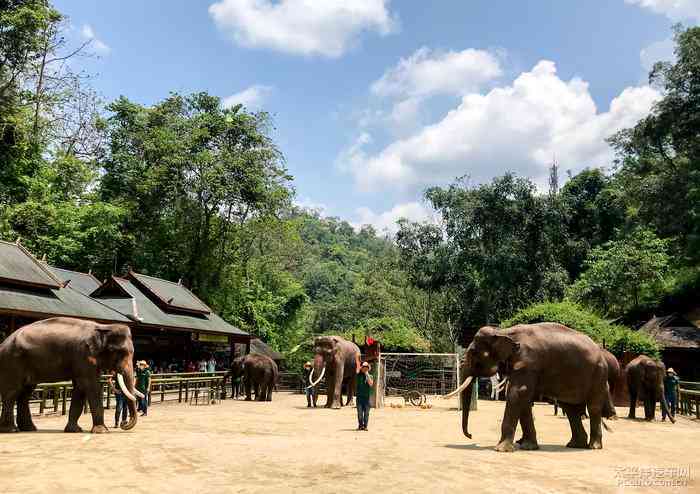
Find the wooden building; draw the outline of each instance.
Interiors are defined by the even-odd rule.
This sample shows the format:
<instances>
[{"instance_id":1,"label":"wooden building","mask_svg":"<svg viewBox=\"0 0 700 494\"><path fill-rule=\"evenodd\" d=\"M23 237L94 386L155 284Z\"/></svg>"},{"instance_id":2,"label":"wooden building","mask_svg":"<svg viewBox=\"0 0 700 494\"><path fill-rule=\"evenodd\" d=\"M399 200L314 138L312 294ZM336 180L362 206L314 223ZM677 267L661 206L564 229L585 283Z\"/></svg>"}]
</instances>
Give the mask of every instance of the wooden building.
<instances>
[{"instance_id":1,"label":"wooden building","mask_svg":"<svg viewBox=\"0 0 700 494\"><path fill-rule=\"evenodd\" d=\"M103 283L91 275L50 266L38 260L19 243L0 242L0 330L2 338L19 327L33 321L56 316L67 316L107 323L122 323L131 326L137 358L168 362L196 359L214 354L226 361L239 347L239 352L249 353L251 335L227 323L183 285L130 271L125 277L112 276Z\"/></svg>"},{"instance_id":2,"label":"wooden building","mask_svg":"<svg viewBox=\"0 0 700 494\"><path fill-rule=\"evenodd\" d=\"M639 330L648 334L656 340L662 349L662 359L666 367L673 367L681 380L690 381L700 381L700 330L698 325L700 321L700 309L683 314L676 313L661 317L654 317L642 326Z\"/></svg>"}]
</instances>

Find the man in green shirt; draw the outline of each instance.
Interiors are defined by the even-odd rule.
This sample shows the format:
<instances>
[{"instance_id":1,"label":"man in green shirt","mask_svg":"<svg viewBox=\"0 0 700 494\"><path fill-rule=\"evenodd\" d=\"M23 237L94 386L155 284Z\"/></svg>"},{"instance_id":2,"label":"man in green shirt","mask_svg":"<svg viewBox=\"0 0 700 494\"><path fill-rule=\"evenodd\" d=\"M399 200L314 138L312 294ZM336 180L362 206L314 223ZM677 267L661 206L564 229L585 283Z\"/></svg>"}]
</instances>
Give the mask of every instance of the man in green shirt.
<instances>
[{"instance_id":1,"label":"man in green shirt","mask_svg":"<svg viewBox=\"0 0 700 494\"><path fill-rule=\"evenodd\" d=\"M151 373L148 365L144 360L137 362L136 381L136 388L145 396L139 400L139 409L142 413L142 416L147 416L148 398L150 390L151 380Z\"/></svg>"},{"instance_id":2,"label":"man in green shirt","mask_svg":"<svg viewBox=\"0 0 700 494\"><path fill-rule=\"evenodd\" d=\"M367 431L370 407L370 394L374 383L371 375L369 374L370 366L368 362L363 362L359 372L356 376L356 397L358 420L358 430L362 430Z\"/></svg>"}]
</instances>

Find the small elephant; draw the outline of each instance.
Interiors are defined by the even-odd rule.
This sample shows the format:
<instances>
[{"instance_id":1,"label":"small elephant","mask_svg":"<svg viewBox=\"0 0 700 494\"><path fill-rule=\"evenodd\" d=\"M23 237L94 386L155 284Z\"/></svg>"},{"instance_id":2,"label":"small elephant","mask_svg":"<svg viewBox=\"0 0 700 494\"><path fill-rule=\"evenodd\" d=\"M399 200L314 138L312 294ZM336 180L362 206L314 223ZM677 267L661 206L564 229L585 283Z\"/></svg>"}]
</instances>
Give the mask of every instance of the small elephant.
<instances>
[{"instance_id":1,"label":"small elephant","mask_svg":"<svg viewBox=\"0 0 700 494\"><path fill-rule=\"evenodd\" d=\"M317 385L325 375L327 386L327 399L325 407L339 409L342 405L342 388L347 387L347 400L346 405L352 405L356 382L355 377L360 368L360 349L356 344L338 336L321 336L314 339L314 350L315 354L311 376L312 386ZM317 380L312 380L314 375L318 376Z\"/></svg>"},{"instance_id":2,"label":"small elephant","mask_svg":"<svg viewBox=\"0 0 700 494\"><path fill-rule=\"evenodd\" d=\"M608 373L608 389L609 387L608 402L606 405L606 411L610 413L604 413L604 416L616 419L617 417L614 402L614 394L617 382L620 376L621 370L619 362L615 356L606 349L602 348L601 351L607 365Z\"/></svg>"},{"instance_id":3,"label":"small elephant","mask_svg":"<svg viewBox=\"0 0 700 494\"><path fill-rule=\"evenodd\" d=\"M246 393L245 401L252 401L251 393L254 391L256 401L272 401L272 392L277 382L279 373L277 364L270 358L264 355L254 353L235 358L232 363L230 371L224 377L224 385L228 378L234 379L241 377Z\"/></svg>"},{"instance_id":4,"label":"small elephant","mask_svg":"<svg viewBox=\"0 0 700 494\"><path fill-rule=\"evenodd\" d=\"M666 373L666 369L663 363L653 359L645 355L640 355L627 364L625 368L627 375L627 382L630 398L630 405L628 418L635 419L636 404L638 398L644 402L645 420L649 421L654 420L655 416L656 401L660 402L662 407L673 423L676 423L673 417L669 412L668 404L665 399L664 380Z\"/></svg>"},{"instance_id":5,"label":"small elephant","mask_svg":"<svg viewBox=\"0 0 700 494\"><path fill-rule=\"evenodd\" d=\"M134 349L130 331L127 326L119 324L102 325L92 321L61 317L39 321L25 326L8 336L0 346L0 395L2 399L2 414L0 418L0 432L15 432L14 413L14 404L17 403L17 428L21 431L35 431L29 407L29 400L36 384L64 381L73 381L73 388L68 421L64 432L83 432L78 423L86 399L89 403L93 422L92 433L100 433L109 431L104 423L104 415L100 377L104 372L118 371L118 383L128 400L130 419L120 426L127 431L137 424L136 395L133 361Z\"/></svg>"},{"instance_id":6,"label":"small elephant","mask_svg":"<svg viewBox=\"0 0 700 494\"><path fill-rule=\"evenodd\" d=\"M541 395L556 399L565 412L570 424L572 437L566 447L602 449L602 417L606 415L606 403L608 399L608 367L600 349L589 337L565 326L553 323L541 323L516 326L504 329L486 326L480 329L467 349L461 367L461 374L465 379L457 390L447 396L453 396L461 392L463 433L469 438L468 425L469 411L474 378L493 376L501 366L509 382L506 394L506 406L501 429L501 438L495 449L500 452L510 452L514 450L514 435L519 421L523 432L523 437L519 442L521 449L532 450L539 448L537 441L531 405L536 396ZM580 420L587 407L590 415L590 442Z\"/></svg>"}]
</instances>

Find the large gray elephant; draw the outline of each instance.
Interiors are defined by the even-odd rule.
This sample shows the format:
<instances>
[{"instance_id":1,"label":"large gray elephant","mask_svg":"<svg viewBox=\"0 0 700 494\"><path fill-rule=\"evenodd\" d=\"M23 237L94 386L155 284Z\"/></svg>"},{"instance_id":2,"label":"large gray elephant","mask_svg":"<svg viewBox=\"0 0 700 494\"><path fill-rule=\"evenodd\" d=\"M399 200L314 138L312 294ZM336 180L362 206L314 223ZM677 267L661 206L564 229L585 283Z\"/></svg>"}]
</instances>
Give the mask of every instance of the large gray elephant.
<instances>
[{"instance_id":1,"label":"large gray elephant","mask_svg":"<svg viewBox=\"0 0 700 494\"><path fill-rule=\"evenodd\" d=\"M630 396L630 405L628 418L635 418L635 414L637 398L644 402L645 418L648 421L654 420L655 416L656 401L660 402L662 407L673 423L675 423L674 417L669 412L668 404L665 399L664 380L666 373L666 369L664 364L645 355L640 355L627 364L625 368L627 376L627 383Z\"/></svg>"},{"instance_id":2,"label":"large gray elephant","mask_svg":"<svg viewBox=\"0 0 700 494\"><path fill-rule=\"evenodd\" d=\"M500 368L509 380L506 398L506 406L501 429L501 438L495 449L500 452L510 452L514 450L514 435L519 420L524 435L519 442L521 449L530 450L538 449L536 434L531 405L535 397L541 395L556 399L565 411L571 427L572 437L566 447L602 449L602 422L608 397L607 364L599 347L589 337L562 325L553 323L540 323L501 329L487 326L480 329L467 349L461 365L461 374L465 379L457 390L445 397L454 396L461 391L462 420L463 433L469 438L468 426L469 410L472 393L473 378L493 376ZM590 417L590 443L583 427L581 417L587 406Z\"/></svg>"},{"instance_id":3,"label":"large gray elephant","mask_svg":"<svg viewBox=\"0 0 700 494\"><path fill-rule=\"evenodd\" d=\"M607 376L609 391L607 407L610 413L605 415L609 415L613 420L617 418L616 410L614 404L614 394L617 382L620 376L621 370L619 362L613 354L606 349L602 348L601 350L602 354L606 361L608 372L608 376Z\"/></svg>"},{"instance_id":4,"label":"large gray elephant","mask_svg":"<svg viewBox=\"0 0 700 494\"><path fill-rule=\"evenodd\" d=\"M360 349L356 344L338 336L321 336L314 339L314 355L313 367L310 379L313 386L317 385L325 375L327 386L327 401L325 407L339 409L342 405L342 389L344 385L347 390L347 400L346 405L352 404L356 384L355 377L360 368ZM314 376L318 376L314 382Z\"/></svg>"},{"instance_id":5,"label":"large gray elephant","mask_svg":"<svg viewBox=\"0 0 700 494\"><path fill-rule=\"evenodd\" d=\"M277 364L271 358L261 354L253 353L233 359L230 371L224 376L224 389L226 380L229 376L234 379L241 377L246 391L246 401L252 401L251 393L254 391L256 401L272 401L272 392L277 382L279 373Z\"/></svg>"},{"instance_id":6,"label":"large gray elephant","mask_svg":"<svg viewBox=\"0 0 700 494\"><path fill-rule=\"evenodd\" d=\"M64 432L83 432L78 423L86 399L89 403L93 422L92 433L101 433L109 431L105 425L100 378L101 374L115 370L118 374L118 384L129 401L130 421L120 424L123 430L133 429L137 421L135 379L133 367L134 350L130 330L127 326L119 324L102 325L91 321L60 317L39 321L25 326L10 335L0 346L0 395L2 399L2 414L0 418L0 432L12 432L16 430L14 420L14 406L17 402L17 428L21 431L35 431L29 408L29 400L36 384L64 381L73 381L73 388L68 421Z\"/></svg>"}]
</instances>

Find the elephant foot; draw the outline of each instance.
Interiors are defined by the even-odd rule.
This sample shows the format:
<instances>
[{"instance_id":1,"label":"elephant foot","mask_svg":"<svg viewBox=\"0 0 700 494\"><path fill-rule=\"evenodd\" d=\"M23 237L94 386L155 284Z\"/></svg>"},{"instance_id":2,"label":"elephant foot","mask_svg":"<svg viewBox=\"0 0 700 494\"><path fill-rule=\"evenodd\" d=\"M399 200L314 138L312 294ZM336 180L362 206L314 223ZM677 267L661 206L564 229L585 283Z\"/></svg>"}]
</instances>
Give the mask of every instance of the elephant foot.
<instances>
[{"instance_id":1,"label":"elephant foot","mask_svg":"<svg viewBox=\"0 0 700 494\"><path fill-rule=\"evenodd\" d=\"M252 401L251 397L247 397L243 400L246 401Z\"/></svg>"},{"instance_id":2,"label":"elephant foot","mask_svg":"<svg viewBox=\"0 0 700 494\"><path fill-rule=\"evenodd\" d=\"M597 440L591 441L589 445L588 446L589 449L602 449L602 440L598 439Z\"/></svg>"},{"instance_id":3,"label":"elephant foot","mask_svg":"<svg viewBox=\"0 0 700 494\"><path fill-rule=\"evenodd\" d=\"M18 424L18 430L24 432L33 432L37 431L37 429L35 425L31 422L30 422L26 424Z\"/></svg>"},{"instance_id":4,"label":"elephant foot","mask_svg":"<svg viewBox=\"0 0 700 494\"><path fill-rule=\"evenodd\" d=\"M500 452L514 452L515 448L514 444L510 441L502 440L504 441L499 442L497 446L495 447L495 451Z\"/></svg>"},{"instance_id":5,"label":"elephant foot","mask_svg":"<svg viewBox=\"0 0 700 494\"><path fill-rule=\"evenodd\" d=\"M583 449L588 449L587 438L583 437L584 438L573 438L567 443L566 447L568 448Z\"/></svg>"},{"instance_id":6,"label":"elephant foot","mask_svg":"<svg viewBox=\"0 0 700 494\"><path fill-rule=\"evenodd\" d=\"M109 432L108 428L104 425L94 425L91 430L91 433L96 434L108 433Z\"/></svg>"},{"instance_id":7,"label":"elephant foot","mask_svg":"<svg viewBox=\"0 0 700 494\"><path fill-rule=\"evenodd\" d=\"M75 424L70 424L69 422L64 429L64 432L69 433L81 433L84 431L83 430L79 425Z\"/></svg>"},{"instance_id":8,"label":"elephant foot","mask_svg":"<svg viewBox=\"0 0 700 494\"><path fill-rule=\"evenodd\" d=\"M0 433L10 433L17 432L18 430L14 425L10 424L3 424L5 425L0 425Z\"/></svg>"},{"instance_id":9,"label":"elephant foot","mask_svg":"<svg viewBox=\"0 0 700 494\"><path fill-rule=\"evenodd\" d=\"M537 450L539 449L539 445L536 441L528 440L521 439L519 443L518 442L520 449L525 450Z\"/></svg>"}]
</instances>

